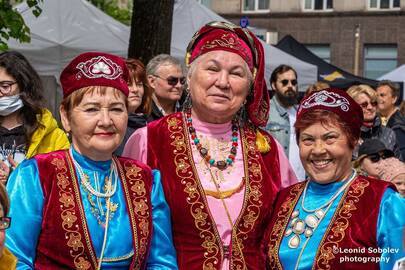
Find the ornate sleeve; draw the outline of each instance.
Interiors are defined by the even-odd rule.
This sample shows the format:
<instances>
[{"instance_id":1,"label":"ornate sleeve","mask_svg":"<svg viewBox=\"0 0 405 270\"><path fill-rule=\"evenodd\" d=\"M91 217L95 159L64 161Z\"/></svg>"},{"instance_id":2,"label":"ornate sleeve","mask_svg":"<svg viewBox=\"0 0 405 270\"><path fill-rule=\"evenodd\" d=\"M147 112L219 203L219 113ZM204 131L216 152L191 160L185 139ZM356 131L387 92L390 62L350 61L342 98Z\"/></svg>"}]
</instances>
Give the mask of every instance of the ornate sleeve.
<instances>
[{"instance_id":1,"label":"ornate sleeve","mask_svg":"<svg viewBox=\"0 0 405 270\"><path fill-rule=\"evenodd\" d=\"M17 269L34 269L34 263L36 255L36 250L38 238L41 230L43 205L44 203L44 198L40 181L37 163L33 158L22 162L13 172L10 177L7 185L7 189L10 200L10 209L9 216L12 218L11 225L6 234L6 247L18 258Z\"/></svg>"},{"instance_id":2,"label":"ornate sleeve","mask_svg":"<svg viewBox=\"0 0 405 270\"><path fill-rule=\"evenodd\" d=\"M405 224L405 199L401 197L399 193L388 187L384 194L381 202L377 228L377 236L378 246L382 252L380 266L380 270L391 270L397 260L402 259L405 255L404 246Z\"/></svg>"},{"instance_id":3,"label":"ornate sleeve","mask_svg":"<svg viewBox=\"0 0 405 270\"><path fill-rule=\"evenodd\" d=\"M173 245L171 226L171 219L169 206L166 202L161 182L161 176L158 170L152 170L153 180L153 185L151 197L152 202L153 232L151 246L147 263L147 270L164 269L171 269L176 270L178 269L175 249Z\"/></svg>"},{"instance_id":4,"label":"ornate sleeve","mask_svg":"<svg viewBox=\"0 0 405 270\"><path fill-rule=\"evenodd\" d=\"M131 158L142 162L146 164L147 162L147 127L143 127L136 130L131 136L126 143L123 151L122 156L125 157Z\"/></svg>"}]
</instances>

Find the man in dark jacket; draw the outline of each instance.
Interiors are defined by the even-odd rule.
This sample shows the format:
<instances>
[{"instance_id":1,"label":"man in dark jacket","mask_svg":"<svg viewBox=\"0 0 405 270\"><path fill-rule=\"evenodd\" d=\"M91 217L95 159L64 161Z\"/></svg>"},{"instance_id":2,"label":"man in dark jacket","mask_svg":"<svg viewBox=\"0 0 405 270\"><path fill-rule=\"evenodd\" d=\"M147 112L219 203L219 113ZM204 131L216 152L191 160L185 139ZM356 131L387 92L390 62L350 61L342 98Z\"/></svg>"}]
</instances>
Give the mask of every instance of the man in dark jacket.
<instances>
[{"instance_id":1,"label":"man in dark jacket","mask_svg":"<svg viewBox=\"0 0 405 270\"><path fill-rule=\"evenodd\" d=\"M399 110L396 106L396 104L399 98L399 88L395 84L390 81L381 81L377 87L378 103L378 111L382 119L382 124L390 128L395 132L397 141L397 145L399 146L402 156L405 157L405 118L401 114Z\"/></svg>"}]
</instances>

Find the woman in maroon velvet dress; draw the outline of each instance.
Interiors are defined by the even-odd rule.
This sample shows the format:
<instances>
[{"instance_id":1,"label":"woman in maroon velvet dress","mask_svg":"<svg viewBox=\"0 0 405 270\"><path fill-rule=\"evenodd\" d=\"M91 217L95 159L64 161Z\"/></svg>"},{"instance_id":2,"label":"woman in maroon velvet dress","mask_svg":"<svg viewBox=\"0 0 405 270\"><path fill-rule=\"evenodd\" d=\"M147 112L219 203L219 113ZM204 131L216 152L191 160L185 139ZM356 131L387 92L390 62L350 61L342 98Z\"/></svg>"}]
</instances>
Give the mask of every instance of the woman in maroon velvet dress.
<instances>
[{"instance_id":1,"label":"woman in maroon velvet dress","mask_svg":"<svg viewBox=\"0 0 405 270\"><path fill-rule=\"evenodd\" d=\"M361 108L346 92L336 89L326 89L314 93L304 98L299 107L295 126L301 159L309 180L296 184L281 191L278 196L272 219L264 239L267 250L267 269L374 269L382 269L391 270L396 260L404 256L403 241L403 234L405 223L405 200L395 191L395 187L387 182L357 175L351 164L352 153L360 135L360 128L363 121L363 114Z\"/></svg>"}]
</instances>

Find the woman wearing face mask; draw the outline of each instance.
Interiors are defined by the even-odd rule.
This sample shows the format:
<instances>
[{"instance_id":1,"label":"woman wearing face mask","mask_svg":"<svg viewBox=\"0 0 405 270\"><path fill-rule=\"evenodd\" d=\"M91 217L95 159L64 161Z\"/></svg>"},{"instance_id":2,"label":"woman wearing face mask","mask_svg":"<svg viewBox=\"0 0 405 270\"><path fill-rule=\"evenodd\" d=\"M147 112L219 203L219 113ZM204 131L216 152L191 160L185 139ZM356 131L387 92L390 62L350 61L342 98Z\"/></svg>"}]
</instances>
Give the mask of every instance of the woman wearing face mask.
<instances>
[{"instance_id":1,"label":"woman wearing face mask","mask_svg":"<svg viewBox=\"0 0 405 270\"><path fill-rule=\"evenodd\" d=\"M128 105L128 124L126 132L123 140L121 144L115 152L116 155L121 155L124 148L125 144L134 131L142 127L146 126L147 122L147 117L151 114L152 108L152 90L148 84L146 76L145 68L142 62L136 59L130 58L126 60L126 64L130 74L129 79L128 88L129 86Z\"/></svg>"},{"instance_id":2,"label":"woman wearing face mask","mask_svg":"<svg viewBox=\"0 0 405 270\"><path fill-rule=\"evenodd\" d=\"M33 157L36 154L50 152L56 150L69 148L69 142L66 135L62 130L58 128L56 121L48 110L42 107L43 98L42 93L43 89L39 76L24 56L17 52L9 51L0 54L0 178L1 182L6 183L11 168L13 168L24 159Z\"/></svg>"}]
</instances>

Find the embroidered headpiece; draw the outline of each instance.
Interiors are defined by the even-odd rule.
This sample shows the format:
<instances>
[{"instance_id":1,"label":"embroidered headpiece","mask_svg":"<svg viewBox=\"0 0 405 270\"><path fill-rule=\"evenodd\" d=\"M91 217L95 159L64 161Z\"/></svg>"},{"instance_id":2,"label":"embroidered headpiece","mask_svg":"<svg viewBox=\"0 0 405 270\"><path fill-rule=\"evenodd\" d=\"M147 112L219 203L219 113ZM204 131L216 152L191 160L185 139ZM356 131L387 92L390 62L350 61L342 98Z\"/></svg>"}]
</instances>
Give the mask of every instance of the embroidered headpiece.
<instances>
[{"instance_id":1,"label":"embroidered headpiece","mask_svg":"<svg viewBox=\"0 0 405 270\"><path fill-rule=\"evenodd\" d=\"M252 90L247 98L246 107L250 121L257 126L265 126L269 115L269 96L267 87L264 76L264 67L265 67L263 46L255 35L245 28L242 28L230 23L215 21L207 24L195 33L187 48L186 61L187 67L198 57L208 52L218 50L227 51L238 54L245 60L253 74L254 80Z\"/></svg>"},{"instance_id":2,"label":"embroidered headpiece","mask_svg":"<svg viewBox=\"0 0 405 270\"><path fill-rule=\"evenodd\" d=\"M60 78L64 98L66 97L76 90L90 86L104 86L116 88L128 96L129 91L128 84L129 73L124 60L121 57L109 54L98 52L87 52L75 57L65 68L62 72Z\"/></svg>"},{"instance_id":3,"label":"embroidered headpiece","mask_svg":"<svg viewBox=\"0 0 405 270\"><path fill-rule=\"evenodd\" d=\"M345 91L338 89L323 89L325 90L318 91L304 98L301 102L297 112L297 122L306 112L318 109L330 111L338 115L342 121L346 122L350 126L352 130L354 135L358 138L360 134L360 129L362 125L363 121L363 113L361 108Z\"/></svg>"}]
</instances>

